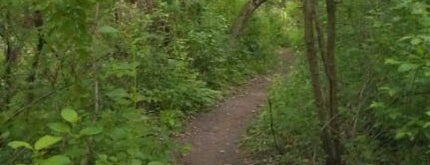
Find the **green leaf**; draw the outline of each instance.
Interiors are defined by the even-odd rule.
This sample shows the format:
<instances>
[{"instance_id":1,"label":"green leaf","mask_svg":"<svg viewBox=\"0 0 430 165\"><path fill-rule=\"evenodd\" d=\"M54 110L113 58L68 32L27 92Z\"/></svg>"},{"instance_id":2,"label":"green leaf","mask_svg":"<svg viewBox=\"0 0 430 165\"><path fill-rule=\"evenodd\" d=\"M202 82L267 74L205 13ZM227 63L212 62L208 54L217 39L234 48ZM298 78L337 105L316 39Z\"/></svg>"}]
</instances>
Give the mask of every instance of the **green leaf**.
<instances>
[{"instance_id":1,"label":"green leaf","mask_svg":"<svg viewBox=\"0 0 430 165\"><path fill-rule=\"evenodd\" d=\"M124 98L126 98L130 96L125 89L121 88L116 88L118 89L115 89L105 94L108 96L113 99Z\"/></svg>"},{"instance_id":2,"label":"green leaf","mask_svg":"<svg viewBox=\"0 0 430 165\"><path fill-rule=\"evenodd\" d=\"M131 165L142 165L142 161L137 159L133 159L131 163Z\"/></svg>"},{"instance_id":3,"label":"green leaf","mask_svg":"<svg viewBox=\"0 0 430 165\"><path fill-rule=\"evenodd\" d=\"M400 65L398 69L399 72L405 72L417 69L418 67L418 65L409 63L405 63L401 65Z\"/></svg>"},{"instance_id":4,"label":"green leaf","mask_svg":"<svg viewBox=\"0 0 430 165\"><path fill-rule=\"evenodd\" d=\"M385 86L383 87L381 87L380 90L386 92L389 96L393 97L394 96L398 93L398 90Z\"/></svg>"},{"instance_id":5,"label":"green leaf","mask_svg":"<svg viewBox=\"0 0 430 165\"><path fill-rule=\"evenodd\" d=\"M86 128L85 128L80 131L80 135L95 135L100 133L104 130L102 128L98 127L88 127Z\"/></svg>"},{"instance_id":6,"label":"green leaf","mask_svg":"<svg viewBox=\"0 0 430 165\"><path fill-rule=\"evenodd\" d=\"M101 33L111 34L114 33L118 33L119 31L111 26L107 25L103 26L99 29L100 34Z\"/></svg>"},{"instance_id":7,"label":"green leaf","mask_svg":"<svg viewBox=\"0 0 430 165\"><path fill-rule=\"evenodd\" d=\"M0 138L5 139L6 139L10 136L10 132L8 131L4 132L0 135Z\"/></svg>"},{"instance_id":8,"label":"green leaf","mask_svg":"<svg viewBox=\"0 0 430 165\"><path fill-rule=\"evenodd\" d=\"M426 122L423 126L423 128L426 128L430 127L430 122Z\"/></svg>"},{"instance_id":9,"label":"green leaf","mask_svg":"<svg viewBox=\"0 0 430 165\"><path fill-rule=\"evenodd\" d=\"M405 138L409 136L412 136L410 132L407 132L403 130L397 130L395 137L395 139L401 139Z\"/></svg>"},{"instance_id":10,"label":"green leaf","mask_svg":"<svg viewBox=\"0 0 430 165\"><path fill-rule=\"evenodd\" d=\"M9 143L8 142L8 146L9 146L15 149L23 147L28 149L33 150L33 148L29 143L22 141L13 141Z\"/></svg>"},{"instance_id":11,"label":"green leaf","mask_svg":"<svg viewBox=\"0 0 430 165\"><path fill-rule=\"evenodd\" d=\"M70 133L71 131L71 129L69 125L62 123L49 123L48 126L50 129L56 132L63 133Z\"/></svg>"},{"instance_id":12,"label":"green leaf","mask_svg":"<svg viewBox=\"0 0 430 165\"><path fill-rule=\"evenodd\" d=\"M421 43L423 41L419 38L413 38L411 41L412 46L413 45L417 45Z\"/></svg>"},{"instance_id":13,"label":"green leaf","mask_svg":"<svg viewBox=\"0 0 430 165\"><path fill-rule=\"evenodd\" d=\"M404 36L406 37L401 37L403 38L399 39L399 41L403 41L408 40L412 38L411 36Z\"/></svg>"},{"instance_id":14,"label":"green leaf","mask_svg":"<svg viewBox=\"0 0 430 165\"><path fill-rule=\"evenodd\" d=\"M372 102L372 105L371 103L370 108L381 108L385 107L384 103L380 102L374 102L376 101Z\"/></svg>"},{"instance_id":15,"label":"green leaf","mask_svg":"<svg viewBox=\"0 0 430 165\"><path fill-rule=\"evenodd\" d=\"M424 73L426 77L430 77L430 71L427 71Z\"/></svg>"},{"instance_id":16,"label":"green leaf","mask_svg":"<svg viewBox=\"0 0 430 165\"><path fill-rule=\"evenodd\" d=\"M41 165L71 165L72 163L70 159L66 156L62 155L56 155L54 156L53 156L47 159L42 161L40 164Z\"/></svg>"},{"instance_id":17,"label":"green leaf","mask_svg":"<svg viewBox=\"0 0 430 165\"><path fill-rule=\"evenodd\" d=\"M400 64L402 62L396 61L398 60L390 59L391 58L385 60L385 64L389 64L396 65Z\"/></svg>"},{"instance_id":18,"label":"green leaf","mask_svg":"<svg viewBox=\"0 0 430 165\"><path fill-rule=\"evenodd\" d=\"M36 142L34 147L36 150L40 150L51 146L57 143L61 140L63 139L60 137L56 137L48 135L41 137L37 142Z\"/></svg>"},{"instance_id":19,"label":"green leaf","mask_svg":"<svg viewBox=\"0 0 430 165\"><path fill-rule=\"evenodd\" d=\"M149 163L147 164L149 165L166 165L162 162L157 161L153 161Z\"/></svg>"},{"instance_id":20,"label":"green leaf","mask_svg":"<svg viewBox=\"0 0 430 165\"><path fill-rule=\"evenodd\" d=\"M67 109L63 109L61 113L61 115L63 118L65 120L71 123L77 123L78 119L78 114L73 109L65 108Z\"/></svg>"}]
</instances>

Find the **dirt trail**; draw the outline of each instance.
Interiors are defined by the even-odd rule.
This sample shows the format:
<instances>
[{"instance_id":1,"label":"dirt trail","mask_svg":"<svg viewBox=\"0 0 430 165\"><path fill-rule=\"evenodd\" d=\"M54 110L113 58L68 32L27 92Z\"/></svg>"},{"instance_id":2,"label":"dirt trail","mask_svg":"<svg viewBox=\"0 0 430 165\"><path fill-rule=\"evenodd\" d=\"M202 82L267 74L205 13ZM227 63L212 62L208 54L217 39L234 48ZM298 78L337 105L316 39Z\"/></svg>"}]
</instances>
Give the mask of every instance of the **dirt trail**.
<instances>
[{"instance_id":1,"label":"dirt trail","mask_svg":"<svg viewBox=\"0 0 430 165\"><path fill-rule=\"evenodd\" d=\"M266 101L266 92L267 88L270 84L271 76L262 76L260 75L253 79L239 91L224 101L207 113L201 114L187 124L185 133L181 135L179 140L183 143L191 145L191 151L177 162L178 165L246 165L251 163L246 161L244 154L240 152L238 144L242 136L246 133L246 129L253 118L257 115L260 108ZM286 63L291 56L292 53L287 49L286 49L279 52L283 62ZM286 70L285 64L282 64L278 72L282 72Z\"/></svg>"}]
</instances>

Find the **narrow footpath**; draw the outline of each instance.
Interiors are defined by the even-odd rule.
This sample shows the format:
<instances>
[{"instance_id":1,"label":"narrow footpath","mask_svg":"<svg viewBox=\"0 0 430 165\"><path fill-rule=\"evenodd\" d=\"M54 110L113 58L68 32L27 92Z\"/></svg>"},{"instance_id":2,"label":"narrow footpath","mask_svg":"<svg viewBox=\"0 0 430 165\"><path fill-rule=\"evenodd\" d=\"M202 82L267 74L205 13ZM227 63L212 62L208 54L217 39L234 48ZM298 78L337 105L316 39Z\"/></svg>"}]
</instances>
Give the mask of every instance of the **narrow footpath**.
<instances>
[{"instance_id":1,"label":"narrow footpath","mask_svg":"<svg viewBox=\"0 0 430 165\"><path fill-rule=\"evenodd\" d=\"M177 162L178 165L247 165L252 163L247 161L244 153L239 150L239 143L246 130L253 118L257 116L260 109L266 102L266 94L268 86L271 84L271 77L274 75L260 75L251 80L239 91L206 113L199 115L188 123L186 127L185 133L181 135L179 139L182 143L191 145L191 151ZM282 73L286 72L287 63L292 56L291 50L285 49L279 52L283 62L277 72Z\"/></svg>"}]
</instances>

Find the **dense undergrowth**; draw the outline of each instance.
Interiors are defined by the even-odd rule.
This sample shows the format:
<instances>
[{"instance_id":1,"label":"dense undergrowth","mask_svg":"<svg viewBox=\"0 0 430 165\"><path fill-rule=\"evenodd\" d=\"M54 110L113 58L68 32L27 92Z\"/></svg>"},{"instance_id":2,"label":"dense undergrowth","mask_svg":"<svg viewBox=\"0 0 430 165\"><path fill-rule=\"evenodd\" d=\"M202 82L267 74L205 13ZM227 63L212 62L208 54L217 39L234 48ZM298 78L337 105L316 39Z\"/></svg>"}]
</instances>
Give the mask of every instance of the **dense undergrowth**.
<instances>
[{"instance_id":1,"label":"dense undergrowth","mask_svg":"<svg viewBox=\"0 0 430 165\"><path fill-rule=\"evenodd\" d=\"M259 164L323 164L325 154L321 148L320 132L328 123L319 123L311 91L311 84L304 55L302 3L298 0L267 2L249 21L241 37L233 47L230 42L230 28L245 2L224 0L219 1L205 0L146 0L103 1L87 0L29 1L1 0L0 8L0 63L0 164L36 164L41 165L92 164L107 165L111 164L154 165L171 164L172 151L187 150L173 141L172 136L183 128L181 119L198 112L215 102L226 93L231 85L238 84L254 74L268 72L278 62L274 51L281 46L287 46L296 51L296 57L287 75L279 75L270 91L270 102L250 130L244 144L257 159ZM335 118L341 125L339 135L343 145L343 161L347 164L428 164L430 139L430 109L429 100L430 82L430 31L429 1L420 0L361 1L344 0L337 2L337 29L336 60L338 73L339 111ZM324 14L317 14L323 29L327 28L327 19ZM317 13L324 13L325 7L323 2L317 1ZM320 66L321 74L325 70Z\"/></svg>"},{"instance_id":2,"label":"dense undergrowth","mask_svg":"<svg viewBox=\"0 0 430 165\"><path fill-rule=\"evenodd\" d=\"M343 161L347 164L398 164L402 165L421 164L429 164L430 139L429 132L430 67L429 44L429 2L417 0L369 1L358 1L346 0L337 3L337 58L339 81L340 114L338 116L342 126L341 138L344 145ZM278 78L270 91L271 106L267 105L259 118L248 131L248 135L244 140L243 145L249 150L259 164L324 164L325 155L321 148L320 131L321 126L328 126L318 122L316 111L311 90L311 85L304 54L304 45L302 37L290 33L289 46L295 48L297 61L293 65L288 74ZM292 22L301 22L300 9L296 8L289 8L287 12ZM302 22L289 27L289 31L299 32L303 31ZM324 12L324 4L320 3L318 12ZM325 23L327 19L323 17L321 22ZM300 6L300 2L296 1L295 5Z\"/></svg>"},{"instance_id":3,"label":"dense undergrowth","mask_svg":"<svg viewBox=\"0 0 430 165\"><path fill-rule=\"evenodd\" d=\"M90 164L107 165L111 164L154 165L171 164L172 151L183 149L172 140L172 134L182 129L181 119L189 115L195 113L214 103L227 91L229 86L239 83L257 73L266 72L275 66L277 57L274 52L281 44L283 20L269 8L259 11L250 21L239 43L233 48L228 45L230 27L244 2L199 0L183 1L172 0L160 1L147 1L155 4L146 4L141 1L83 1L73 0L51 1L27 1L1 0L0 5L0 49L4 50L0 55L1 68L0 97L0 164L38 164L43 165Z\"/></svg>"}]
</instances>

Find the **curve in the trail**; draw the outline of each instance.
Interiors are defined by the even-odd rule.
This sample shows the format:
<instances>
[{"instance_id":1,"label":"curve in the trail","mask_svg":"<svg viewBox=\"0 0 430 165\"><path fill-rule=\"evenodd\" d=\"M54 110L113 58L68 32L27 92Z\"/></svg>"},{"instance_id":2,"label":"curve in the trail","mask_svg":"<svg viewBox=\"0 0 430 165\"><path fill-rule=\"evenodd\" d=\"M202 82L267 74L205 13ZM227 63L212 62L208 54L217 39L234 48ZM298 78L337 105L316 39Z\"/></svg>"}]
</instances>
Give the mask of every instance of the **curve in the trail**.
<instances>
[{"instance_id":1,"label":"curve in the trail","mask_svg":"<svg viewBox=\"0 0 430 165\"><path fill-rule=\"evenodd\" d=\"M187 125L185 133L181 141L191 145L191 150L188 154L184 156L181 162L184 165L239 165L246 164L238 148L238 143L252 118L259 108L260 105L264 104L266 97L266 88L270 82L263 77L258 77L250 82L245 90L240 92L241 94L237 96L233 96L208 113L201 115Z\"/></svg>"},{"instance_id":2,"label":"curve in the trail","mask_svg":"<svg viewBox=\"0 0 430 165\"><path fill-rule=\"evenodd\" d=\"M191 145L191 151L178 160L177 164L184 165L245 165L250 163L246 161L244 154L240 152L238 144L242 136L246 133L246 129L251 121L256 115L261 106L266 102L266 90L270 83L270 76L258 76L245 85L244 88L237 93L230 97L207 113L201 114L187 124L184 134L181 135L179 140L183 143ZM280 51L280 55L284 59L291 52L287 50ZM280 71L284 71L285 64L282 64Z\"/></svg>"}]
</instances>

